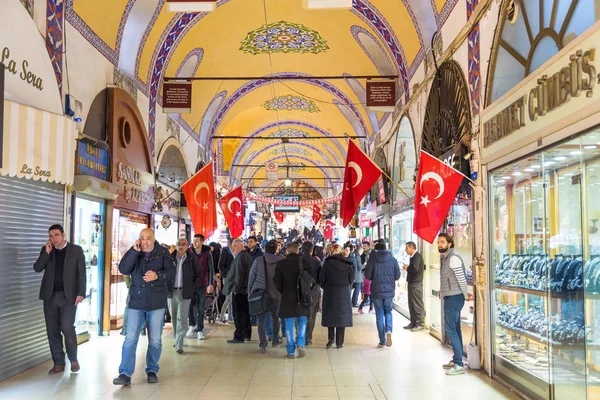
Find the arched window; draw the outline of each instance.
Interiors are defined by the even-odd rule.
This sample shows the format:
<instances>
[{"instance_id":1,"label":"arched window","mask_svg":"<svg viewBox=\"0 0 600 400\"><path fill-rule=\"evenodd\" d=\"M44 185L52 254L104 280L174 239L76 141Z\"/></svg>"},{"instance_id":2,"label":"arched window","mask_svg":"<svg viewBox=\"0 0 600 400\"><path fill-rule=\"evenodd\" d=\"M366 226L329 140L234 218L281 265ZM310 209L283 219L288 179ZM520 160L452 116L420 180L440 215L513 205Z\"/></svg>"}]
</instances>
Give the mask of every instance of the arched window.
<instances>
[{"instance_id":1,"label":"arched window","mask_svg":"<svg viewBox=\"0 0 600 400\"><path fill-rule=\"evenodd\" d=\"M500 18L501 24L493 56L491 74L489 79L491 83L488 92L488 105L502 96L573 40L594 24L600 17L600 8L595 0L505 0Z\"/></svg>"},{"instance_id":2,"label":"arched window","mask_svg":"<svg viewBox=\"0 0 600 400\"><path fill-rule=\"evenodd\" d=\"M414 196L414 182L413 178L416 166L416 149L414 139L414 135L411 123L408 117L404 116L401 120L397 132L393 166L393 178L411 198ZM405 195L401 193L397 187L393 184L392 189L392 199L391 203L395 205L399 205L410 204Z\"/></svg>"}]
</instances>

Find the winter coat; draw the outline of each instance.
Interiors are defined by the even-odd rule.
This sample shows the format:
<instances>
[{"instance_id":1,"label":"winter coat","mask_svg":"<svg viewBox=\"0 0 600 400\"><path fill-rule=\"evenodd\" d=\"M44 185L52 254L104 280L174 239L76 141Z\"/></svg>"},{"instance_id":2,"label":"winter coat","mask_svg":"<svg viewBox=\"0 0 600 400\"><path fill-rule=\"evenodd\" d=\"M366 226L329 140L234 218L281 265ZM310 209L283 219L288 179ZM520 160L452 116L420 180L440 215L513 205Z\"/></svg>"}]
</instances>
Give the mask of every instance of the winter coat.
<instances>
[{"instance_id":1,"label":"winter coat","mask_svg":"<svg viewBox=\"0 0 600 400\"><path fill-rule=\"evenodd\" d=\"M319 281L323 289L322 314L322 326L327 327L351 327L353 324L352 317L351 286L354 280L353 262L345 259L340 255L335 255L327 258L320 272Z\"/></svg>"},{"instance_id":2,"label":"winter coat","mask_svg":"<svg viewBox=\"0 0 600 400\"><path fill-rule=\"evenodd\" d=\"M223 290L223 294L227 296L231 293L242 294L248 295L248 283L250 270L253 262L251 255L243 249L235 258L230 268L226 282L225 288Z\"/></svg>"},{"instance_id":3,"label":"winter coat","mask_svg":"<svg viewBox=\"0 0 600 400\"><path fill-rule=\"evenodd\" d=\"M263 257L257 258L252 265L250 272L248 284L248 294L252 293L257 290L263 289L267 289L271 299L280 299L281 295L275 287L273 280L275 275L275 271L277 263L282 260L281 256L269 253L265 253ZM266 259L267 265L267 277L265 277L265 272L264 263ZM266 282L268 282L268 287L266 288Z\"/></svg>"},{"instance_id":4,"label":"winter coat","mask_svg":"<svg viewBox=\"0 0 600 400\"><path fill-rule=\"evenodd\" d=\"M131 282L129 306L130 309L150 311L167 308L167 281L174 278L176 273L176 269L173 259L166 248L161 246L158 241L155 241L153 249L147 257L141 251L139 252L132 248L125 253L119 264L119 270L122 274L131 275L132 283ZM158 279L153 281L146 282L142 279L147 271L153 271L158 274Z\"/></svg>"},{"instance_id":5,"label":"winter coat","mask_svg":"<svg viewBox=\"0 0 600 400\"><path fill-rule=\"evenodd\" d=\"M263 256L264 254L261 248L257 245L254 249L255 250L248 250L249 253L252 257L253 261L254 261L258 258Z\"/></svg>"},{"instance_id":6,"label":"winter coat","mask_svg":"<svg viewBox=\"0 0 600 400\"><path fill-rule=\"evenodd\" d=\"M195 252L197 251L192 246L191 250L198 260L200 265L201 273L200 283L200 287L206 287L213 284L214 280L214 265L210 247L203 244L200 253Z\"/></svg>"},{"instance_id":7,"label":"winter coat","mask_svg":"<svg viewBox=\"0 0 600 400\"><path fill-rule=\"evenodd\" d=\"M310 306L303 306L298 303L298 293L297 282L300 270L300 259L298 254L294 253L289 253L285 259L281 260L277 263L275 275L273 282L276 288L281 294L281 301L279 314L280 318L290 318L306 316L310 316ZM317 282L317 277L316 273L311 264L303 263L303 267Z\"/></svg>"},{"instance_id":8,"label":"winter coat","mask_svg":"<svg viewBox=\"0 0 600 400\"><path fill-rule=\"evenodd\" d=\"M182 269L183 278L182 295L183 299L192 299L196 291L196 288L200 286L200 280L201 276L200 265L197 258L188 250L185 255L186 257L183 262ZM176 274L175 274L172 279L168 280L167 284L168 290L168 297L171 298L173 294L176 280ZM178 269L177 250L170 254L173 259L176 273Z\"/></svg>"},{"instance_id":9,"label":"winter coat","mask_svg":"<svg viewBox=\"0 0 600 400\"><path fill-rule=\"evenodd\" d=\"M320 298L320 287L318 283L318 277L320 272L321 266L320 262L316 258L309 255L302 254L300 257L305 265L309 264L315 272L316 279L317 283L311 293L313 303L318 301Z\"/></svg>"},{"instance_id":10,"label":"winter coat","mask_svg":"<svg viewBox=\"0 0 600 400\"><path fill-rule=\"evenodd\" d=\"M357 253L351 253L347 259L346 260L352 263L354 275L354 282L357 283L362 283L364 278L363 275L363 267L361 262L360 257Z\"/></svg>"},{"instance_id":11,"label":"winter coat","mask_svg":"<svg viewBox=\"0 0 600 400\"><path fill-rule=\"evenodd\" d=\"M372 281L365 278L363 285L362 292L363 294L367 295L371 295L371 287Z\"/></svg>"},{"instance_id":12,"label":"winter coat","mask_svg":"<svg viewBox=\"0 0 600 400\"><path fill-rule=\"evenodd\" d=\"M392 298L395 296L396 281L400 278L400 273L399 264L390 251L379 250L371 253L365 272L365 278L371 280L371 297L387 299Z\"/></svg>"},{"instance_id":13,"label":"winter coat","mask_svg":"<svg viewBox=\"0 0 600 400\"><path fill-rule=\"evenodd\" d=\"M224 247L219 258L218 269L219 273L220 273L222 278L226 278L229 270L235 258L230 248L228 247Z\"/></svg>"}]
</instances>

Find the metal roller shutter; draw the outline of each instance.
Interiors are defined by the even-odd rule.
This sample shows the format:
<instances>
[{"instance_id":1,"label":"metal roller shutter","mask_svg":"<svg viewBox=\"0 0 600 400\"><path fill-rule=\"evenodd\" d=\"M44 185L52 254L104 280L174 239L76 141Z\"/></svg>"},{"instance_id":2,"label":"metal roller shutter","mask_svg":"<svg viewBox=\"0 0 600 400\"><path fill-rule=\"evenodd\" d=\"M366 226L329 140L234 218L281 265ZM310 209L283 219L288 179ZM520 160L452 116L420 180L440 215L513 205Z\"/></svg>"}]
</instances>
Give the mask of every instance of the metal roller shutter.
<instances>
[{"instance_id":1,"label":"metal roller shutter","mask_svg":"<svg viewBox=\"0 0 600 400\"><path fill-rule=\"evenodd\" d=\"M42 301L38 299L42 273L37 273L32 269L41 248L48 239L48 226L57 223L64 223L64 186L56 184L0 176L0 361L0 381L48 360L50 356L45 327Z\"/></svg>"}]
</instances>

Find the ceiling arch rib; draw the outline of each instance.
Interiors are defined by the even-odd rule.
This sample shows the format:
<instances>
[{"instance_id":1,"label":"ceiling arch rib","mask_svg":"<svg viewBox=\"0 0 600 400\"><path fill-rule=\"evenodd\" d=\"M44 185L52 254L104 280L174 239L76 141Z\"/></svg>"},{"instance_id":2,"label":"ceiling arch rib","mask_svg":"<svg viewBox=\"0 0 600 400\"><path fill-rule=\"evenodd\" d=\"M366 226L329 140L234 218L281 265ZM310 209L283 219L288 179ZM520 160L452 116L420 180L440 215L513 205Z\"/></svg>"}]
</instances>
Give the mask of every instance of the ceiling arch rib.
<instances>
[{"instance_id":1,"label":"ceiling arch rib","mask_svg":"<svg viewBox=\"0 0 600 400\"><path fill-rule=\"evenodd\" d=\"M328 179L336 181L340 179L334 176L329 173L329 169L322 167L318 162L313 159L308 158L302 156L294 155L286 158L285 156L278 156L269 159L274 162L281 160L290 160L290 162L295 162L297 161L304 162L308 165L318 167L317 170L321 171L324 176ZM265 167L260 167L248 167L244 169L240 168L238 170L234 176L238 180L246 178L255 179L265 179L263 178L256 178L256 173ZM248 173L251 173L251 176L244 176Z\"/></svg>"},{"instance_id":2,"label":"ceiling arch rib","mask_svg":"<svg viewBox=\"0 0 600 400\"><path fill-rule=\"evenodd\" d=\"M282 180L276 181L270 181L264 180L257 185L253 187L256 192L260 195L267 197L272 196L272 193L264 193L264 189L285 189L285 185L282 185ZM329 197L327 193L327 189L323 187L314 179L298 177L294 175L290 175L290 178L300 180L305 183L309 186L315 191L320 194L321 198Z\"/></svg>"}]
</instances>

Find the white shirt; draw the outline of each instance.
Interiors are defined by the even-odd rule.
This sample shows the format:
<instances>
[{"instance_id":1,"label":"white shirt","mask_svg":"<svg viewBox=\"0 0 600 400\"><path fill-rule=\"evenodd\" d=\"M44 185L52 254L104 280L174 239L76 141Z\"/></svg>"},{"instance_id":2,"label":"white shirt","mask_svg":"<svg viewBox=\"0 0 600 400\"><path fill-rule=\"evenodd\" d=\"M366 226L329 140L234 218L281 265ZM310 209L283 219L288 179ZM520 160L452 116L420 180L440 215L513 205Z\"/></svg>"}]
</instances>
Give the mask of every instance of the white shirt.
<instances>
[{"instance_id":1,"label":"white shirt","mask_svg":"<svg viewBox=\"0 0 600 400\"><path fill-rule=\"evenodd\" d=\"M181 258L178 254L176 257L178 262L176 275L174 287L179 288L183 287L183 273L182 269L183 263L186 260L187 254L186 252Z\"/></svg>"}]
</instances>

